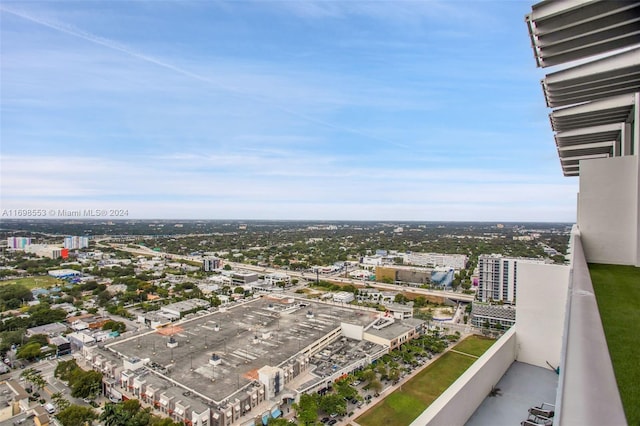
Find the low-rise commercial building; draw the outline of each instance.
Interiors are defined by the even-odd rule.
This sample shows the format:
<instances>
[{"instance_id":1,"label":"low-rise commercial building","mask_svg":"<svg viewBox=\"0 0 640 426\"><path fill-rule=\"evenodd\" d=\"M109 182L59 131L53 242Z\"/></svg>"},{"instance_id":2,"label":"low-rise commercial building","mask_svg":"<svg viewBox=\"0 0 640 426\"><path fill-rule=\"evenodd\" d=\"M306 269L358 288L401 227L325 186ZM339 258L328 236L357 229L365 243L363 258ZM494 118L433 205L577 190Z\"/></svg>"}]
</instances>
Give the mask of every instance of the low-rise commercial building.
<instances>
[{"instance_id":1,"label":"low-rise commercial building","mask_svg":"<svg viewBox=\"0 0 640 426\"><path fill-rule=\"evenodd\" d=\"M515 324L516 318L516 307L509 305L496 305L474 302L472 306L471 317L471 324L479 328L508 328Z\"/></svg>"},{"instance_id":2,"label":"low-rise commercial building","mask_svg":"<svg viewBox=\"0 0 640 426\"><path fill-rule=\"evenodd\" d=\"M257 273L250 272L228 271L223 271L223 275L226 275L230 277L233 285L245 285L250 284L259 280L259 277Z\"/></svg>"},{"instance_id":3,"label":"low-rise commercial building","mask_svg":"<svg viewBox=\"0 0 640 426\"><path fill-rule=\"evenodd\" d=\"M54 278L63 279L80 276L83 274L79 271L74 269L57 269L55 270L50 270L48 271L48 275L54 277Z\"/></svg>"},{"instance_id":4,"label":"low-rise commercial building","mask_svg":"<svg viewBox=\"0 0 640 426\"><path fill-rule=\"evenodd\" d=\"M425 321L414 319L413 318L401 321L397 320L392 317L381 317L364 330L363 338L368 341L387 347L389 351L393 350L399 347L403 344L418 337L424 333L425 329Z\"/></svg>"},{"instance_id":5,"label":"low-rise commercial building","mask_svg":"<svg viewBox=\"0 0 640 426\"><path fill-rule=\"evenodd\" d=\"M281 273L275 272L277 273L265 274L264 279L265 284L270 285L277 285L280 283L287 287L291 285L291 278L288 274Z\"/></svg>"},{"instance_id":6,"label":"low-rise commercial building","mask_svg":"<svg viewBox=\"0 0 640 426\"><path fill-rule=\"evenodd\" d=\"M39 244L32 244L25 246L24 250L26 253L30 253L40 257L47 257L53 259L61 258L65 259L68 258L68 249L53 245Z\"/></svg>"},{"instance_id":7,"label":"low-rise commercial building","mask_svg":"<svg viewBox=\"0 0 640 426\"><path fill-rule=\"evenodd\" d=\"M42 334L50 337L54 337L64 333L67 331L67 326L63 324L59 323L52 323L30 328L28 328L25 333L26 337L31 337L38 334Z\"/></svg>"},{"instance_id":8,"label":"low-rise commercial building","mask_svg":"<svg viewBox=\"0 0 640 426\"><path fill-rule=\"evenodd\" d=\"M389 303L385 303L384 306L388 314L391 315L394 319L403 320L413 318L413 301L411 304Z\"/></svg>"},{"instance_id":9,"label":"low-rise commercial building","mask_svg":"<svg viewBox=\"0 0 640 426\"><path fill-rule=\"evenodd\" d=\"M179 319L183 316L189 313L208 308L211 305L208 301L200 299L191 299L183 301L174 303L167 305L161 307L160 311L170 318L175 319Z\"/></svg>"},{"instance_id":10,"label":"low-rise commercial building","mask_svg":"<svg viewBox=\"0 0 640 426\"><path fill-rule=\"evenodd\" d=\"M423 253L416 252L410 252L403 255L404 264L431 267L450 267L457 270L466 268L468 258L466 255L458 254Z\"/></svg>"},{"instance_id":11,"label":"low-rise commercial building","mask_svg":"<svg viewBox=\"0 0 640 426\"><path fill-rule=\"evenodd\" d=\"M48 339L49 344L55 346L56 350L56 356L62 356L71 353L71 345L70 340L62 336L55 336Z\"/></svg>"},{"instance_id":12,"label":"low-rise commercial building","mask_svg":"<svg viewBox=\"0 0 640 426\"><path fill-rule=\"evenodd\" d=\"M355 297L353 293L344 291L342 291L333 294L333 301L337 303L349 303L355 300Z\"/></svg>"},{"instance_id":13,"label":"low-rise commercial building","mask_svg":"<svg viewBox=\"0 0 640 426\"><path fill-rule=\"evenodd\" d=\"M50 419L49 414L45 409L43 406L39 405L33 408L34 416L33 420L35 426L47 426L49 425L51 420Z\"/></svg>"},{"instance_id":14,"label":"low-rise commercial building","mask_svg":"<svg viewBox=\"0 0 640 426\"><path fill-rule=\"evenodd\" d=\"M29 402L28 398L29 396L23 387L16 380L8 380L4 382L0 382L0 422L7 420L16 415L29 409Z\"/></svg>"},{"instance_id":15,"label":"low-rise commercial building","mask_svg":"<svg viewBox=\"0 0 640 426\"><path fill-rule=\"evenodd\" d=\"M343 332L341 319L362 328L375 320L376 312L362 312L338 306L272 295L181 321L157 331L145 331L137 336L116 340L103 346L84 345L82 359L92 368L104 373L104 392L114 400L138 397L146 406L152 406L155 413L192 425L225 426L245 424L264 415L267 401L268 417L278 417L281 403L297 400L302 392L318 390L347 372L371 362L373 356L380 357L389 349L361 339L352 341ZM340 350L325 352L332 345L342 345Z\"/></svg>"}]
</instances>

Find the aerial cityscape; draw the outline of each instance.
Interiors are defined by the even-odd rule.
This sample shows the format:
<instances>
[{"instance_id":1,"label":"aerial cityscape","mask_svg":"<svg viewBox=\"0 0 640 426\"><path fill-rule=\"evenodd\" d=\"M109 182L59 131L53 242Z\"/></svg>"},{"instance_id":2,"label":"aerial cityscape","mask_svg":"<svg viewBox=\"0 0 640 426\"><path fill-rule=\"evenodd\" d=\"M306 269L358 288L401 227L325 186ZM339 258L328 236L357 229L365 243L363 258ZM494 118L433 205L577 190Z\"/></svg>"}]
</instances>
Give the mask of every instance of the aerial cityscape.
<instances>
[{"instance_id":1,"label":"aerial cityscape","mask_svg":"<svg viewBox=\"0 0 640 426\"><path fill-rule=\"evenodd\" d=\"M50 382L40 387L54 391L43 399L55 409L68 410L66 394L79 399L80 408L136 400L152 414L187 424L255 424L278 424L276 419L306 423L347 424L365 411L432 363L459 340L476 341L470 350L483 351L515 323L515 267L524 263L564 265L571 224L424 222L181 221L159 220L96 221L4 219L3 228L2 311L8 313L1 332L6 374L15 368L28 386L38 387L32 361L46 360ZM101 373L99 385L65 384L58 369L61 362ZM10 318L26 305L28 318ZM320 395L317 408L302 395ZM99 420L113 422L103 410ZM475 353L458 356L467 362ZM63 423L70 421L58 411Z\"/></svg>"},{"instance_id":2,"label":"aerial cityscape","mask_svg":"<svg viewBox=\"0 0 640 426\"><path fill-rule=\"evenodd\" d=\"M0 426L222 426L631 425L640 424L640 181L640 1L546 0L541 2L311 1L223 2L6 1L0 4L0 361Z\"/></svg>"}]
</instances>

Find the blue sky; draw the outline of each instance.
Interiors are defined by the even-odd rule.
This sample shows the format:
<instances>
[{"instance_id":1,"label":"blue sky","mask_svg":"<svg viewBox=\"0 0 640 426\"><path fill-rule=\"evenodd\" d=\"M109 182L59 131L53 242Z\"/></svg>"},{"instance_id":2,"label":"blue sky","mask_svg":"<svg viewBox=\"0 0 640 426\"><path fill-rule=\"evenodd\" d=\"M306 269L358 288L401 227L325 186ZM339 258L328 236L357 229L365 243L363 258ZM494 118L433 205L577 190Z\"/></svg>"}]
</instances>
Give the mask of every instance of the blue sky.
<instances>
[{"instance_id":1,"label":"blue sky","mask_svg":"<svg viewBox=\"0 0 640 426\"><path fill-rule=\"evenodd\" d=\"M536 69L524 19L531 2L348 1L170 1L4 2L0 8L1 54L1 209L126 209L132 218L558 221L574 221L577 180L562 177L539 81L544 71Z\"/></svg>"}]
</instances>

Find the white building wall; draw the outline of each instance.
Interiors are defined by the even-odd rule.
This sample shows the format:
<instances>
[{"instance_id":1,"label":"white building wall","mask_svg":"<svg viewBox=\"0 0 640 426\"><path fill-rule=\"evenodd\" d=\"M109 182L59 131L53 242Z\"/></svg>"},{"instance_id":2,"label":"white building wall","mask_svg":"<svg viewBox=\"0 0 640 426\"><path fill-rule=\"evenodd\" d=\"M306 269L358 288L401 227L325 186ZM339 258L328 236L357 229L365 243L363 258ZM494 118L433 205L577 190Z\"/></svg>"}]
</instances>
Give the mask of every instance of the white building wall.
<instances>
[{"instance_id":1,"label":"white building wall","mask_svg":"<svg viewBox=\"0 0 640 426\"><path fill-rule=\"evenodd\" d=\"M364 265L377 266L381 266L383 262L382 257L378 256L366 256L368 257L363 257L361 263Z\"/></svg>"},{"instance_id":2,"label":"white building wall","mask_svg":"<svg viewBox=\"0 0 640 426\"><path fill-rule=\"evenodd\" d=\"M547 264L530 264L524 263L519 265L516 312L517 351L515 356L518 361L538 366L544 368L549 368L547 362L556 367L560 365L565 314L570 274L570 266Z\"/></svg>"},{"instance_id":3,"label":"white building wall","mask_svg":"<svg viewBox=\"0 0 640 426\"><path fill-rule=\"evenodd\" d=\"M640 266L640 176L638 156L620 157L580 161L580 192L578 198L578 223L587 262L631 265Z\"/></svg>"},{"instance_id":4,"label":"white building wall","mask_svg":"<svg viewBox=\"0 0 640 426\"><path fill-rule=\"evenodd\" d=\"M355 295L354 297L353 293L347 292L338 292L333 295L333 301L337 303L349 303L355 300Z\"/></svg>"},{"instance_id":5,"label":"white building wall","mask_svg":"<svg viewBox=\"0 0 640 426\"><path fill-rule=\"evenodd\" d=\"M404 254L403 256L405 263L414 265L425 266L432 266L451 267L455 269L462 269L466 267L467 259L467 255L453 254L427 253L412 252Z\"/></svg>"},{"instance_id":6,"label":"white building wall","mask_svg":"<svg viewBox=\"0 0 640 426\"><path fill-rule=\"evenodd\" d=\"M362 340L363 338L364 327L363 326L342 322L341 325L342 333L345 337L357 340Z\"/></svg>"},{"instance_id":7,"label":"white building wall","mask_svg":"<svg viewBox=\"0 0 640 426\"><path fill-rule=\"evenodd\" d=\"M209 423L210 413L210 409L205 409L203 413L198 413L192 412L192 416L191 421L193 426L201 426L208 425Z\"/></svg>"},{"instance_id":8,"label":"white building wall","mask_svg":"<svg viewBox=\"0 0 640 426\"><path fill-rule=\"evenodd\" d=\"M489 393L494 385L499 381L514 360L516 337L514 328L508 331L496 342L416 419L409 426L441 426L464 425Z\"/></svg>"}]
</instances>

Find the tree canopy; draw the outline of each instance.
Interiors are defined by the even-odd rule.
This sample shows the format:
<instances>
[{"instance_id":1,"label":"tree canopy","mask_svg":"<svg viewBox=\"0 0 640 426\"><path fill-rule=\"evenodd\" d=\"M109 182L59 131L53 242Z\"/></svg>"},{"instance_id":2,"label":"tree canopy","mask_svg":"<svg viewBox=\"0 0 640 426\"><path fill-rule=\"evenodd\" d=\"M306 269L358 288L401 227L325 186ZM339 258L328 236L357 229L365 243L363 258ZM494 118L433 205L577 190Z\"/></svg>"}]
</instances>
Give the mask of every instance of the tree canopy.
<instances>
[{"instance_id":1,"label":"tree canopy","mask_svg":"<svg viewBox=\"0 0 640 426\"><path fill-rule=\"evenodd\" d=\"M71 405L59 412L55 417L61 422L63 426L84 426L88 420L90 422L97 418L97 414L92 408L78 405Z\"/></svg>"},{"instance_id":2,"label":"tree canopy","mask_svg":"<svg viewBox=\"0 0 640 426\"><path fill-rule=\"evenodd\" d=\"M59 362L54 372L55 377L67 382L72 390L71 395L75 397L86 398L95 398L100 391L102 379L102 373L95 371L84 371L76 364L75 360Z\"/></svg>"},{"instance_id":3,"label":"tree canopy","mask_svg":"<svg viewBox=\"0 0 640 426\"><path fill-rule=\"evenodd\" d=\"M126 324L122 322L110 320L109 319L102 327L103 330L109 330L116 331L120 333L124 333L126 330Z\"/></svg>"},{"instance_id":4,"label":"tree canopy","mask_svg":"<svg viewBox=\"0 0 640 426\"><path fill-rule=\"evenodd\" d=\"M40 357L41 353L41 344L37 342L32 342L20 347L17 352L16 355L18 359L23 359L32 360Z\"/></svg>"},{"instance_id":5,"label":"tree canopy","mask_svg":"<svg viewBox=\"0 0 640 426\"><path fill-rule=\"evenodd\" d=\"M118 403L109 403L105 404L103 411L98 419L103 422L105 426L182 426L182 423L178 423L166 418L161 418L152 414L149 408L142 408L137 399L133 399Z\"/></svg>"},{"instance_id":6,"label":"tree canopy","mask_svg":"<svg viewBox=\"0 0 640 426\"><path fill-rule=\"evenodd\" d=\"M0 311L19 308L23 302L33 300L33 296L30 290L23 285L17 283L0 286Z\"/></svg>"}]
</instances>

